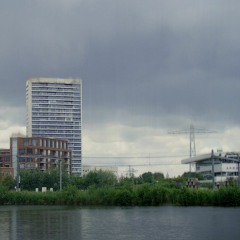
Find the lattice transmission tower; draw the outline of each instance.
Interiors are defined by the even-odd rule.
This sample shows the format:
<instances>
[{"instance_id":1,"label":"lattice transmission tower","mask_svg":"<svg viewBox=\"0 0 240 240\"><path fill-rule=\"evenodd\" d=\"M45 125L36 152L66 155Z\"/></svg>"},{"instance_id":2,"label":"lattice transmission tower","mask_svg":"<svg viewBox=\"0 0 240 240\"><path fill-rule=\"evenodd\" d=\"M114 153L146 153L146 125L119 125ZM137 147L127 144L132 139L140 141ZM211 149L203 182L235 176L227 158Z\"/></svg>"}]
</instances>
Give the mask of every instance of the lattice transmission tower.
<instances>
[{"instance_id":1,"label":"lattice transmission tower","mask_svg":"<svg viewBox=\"0 0 240 240\"><path fill-rule=\"evenodd\" d=\"M217 132L213 130L203 129L196 129L195 130L194 125L191 124L189 129L185 129L177 130L168 131L168 134L176 135L185 134L189 134L190 143L189 144L189 157L191 158L196 156L196 151L195 138L195 134L204 134L215 133ZM189 164L189 170L191 173L192 164Z\"/></svg>"}]
</instances>

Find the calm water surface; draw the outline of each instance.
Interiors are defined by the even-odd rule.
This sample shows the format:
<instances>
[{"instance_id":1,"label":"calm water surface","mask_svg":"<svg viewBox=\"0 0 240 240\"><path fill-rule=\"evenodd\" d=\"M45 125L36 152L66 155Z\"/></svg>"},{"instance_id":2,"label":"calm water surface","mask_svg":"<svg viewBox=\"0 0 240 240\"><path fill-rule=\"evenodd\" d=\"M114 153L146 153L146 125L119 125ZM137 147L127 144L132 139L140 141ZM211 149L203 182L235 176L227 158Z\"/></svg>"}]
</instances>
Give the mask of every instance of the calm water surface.
<instances>
[{"instance_id":1,"label":"calm water surface","mask_svg":"<svg viewBox=\"0 0 240 240\"><path fill-rule=\"evenodd\" d=\"M88 239L111 240L134 240L159 239L166 240L170 239L187 240L205 240L212 239L221 240L240 239L240 208L225 208L203 207L175 207L169 206L165 207L139 207L123 208L119 207L99 208L90 208L51 206L0 206L0 239L35 240L41 239L62 240Z\"/></svg>"}]
</instances>

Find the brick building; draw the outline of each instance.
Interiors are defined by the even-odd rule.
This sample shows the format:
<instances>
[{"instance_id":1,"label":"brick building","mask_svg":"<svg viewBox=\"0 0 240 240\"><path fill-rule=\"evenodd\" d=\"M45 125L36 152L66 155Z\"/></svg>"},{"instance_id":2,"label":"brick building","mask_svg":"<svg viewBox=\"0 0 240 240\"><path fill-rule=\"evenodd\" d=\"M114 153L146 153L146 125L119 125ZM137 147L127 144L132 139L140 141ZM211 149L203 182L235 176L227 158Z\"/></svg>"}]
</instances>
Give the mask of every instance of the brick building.
<instances>
[{"instance_id":1,"label":"brick building","mask_svg":"<svg viewBox=\"0 0 240 240\"><path fill-rule=\"evenodd\" d=\"M36 137L10 137L10 150L6 149L0 150L0 171L2 171L3 175L11 174L14 178L18 175L18 171L24 170L38 169L42 171L49 171L52 169L57 168L61 162L63 168L70 174L71 172L71 151L68 147L68 141L59 139Z\"/></svg>"},{"instance_id":2,"label":"brick building","mask_svg":"<svg viewBox=\"0 0 240 240\"><path fill-rule=\"evenodd\" d=\"M10 151L9 149L0 149L0 179L8 175L14 176L13 175L13 170L11 162L11 158Z\"/></svg>"}]
</instances>

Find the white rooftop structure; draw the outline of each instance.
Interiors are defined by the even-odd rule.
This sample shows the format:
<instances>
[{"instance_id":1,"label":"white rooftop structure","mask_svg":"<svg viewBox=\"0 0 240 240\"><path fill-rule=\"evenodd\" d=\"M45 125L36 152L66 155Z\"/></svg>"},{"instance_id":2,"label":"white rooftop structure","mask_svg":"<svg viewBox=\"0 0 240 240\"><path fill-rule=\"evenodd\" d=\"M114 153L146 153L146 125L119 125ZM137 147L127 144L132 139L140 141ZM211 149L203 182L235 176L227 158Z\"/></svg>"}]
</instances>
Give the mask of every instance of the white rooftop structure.
<instances>
[{"instance_id":1,"label":"white rooftop structure","mask_svg":"<svg viewBox=\"0 0 240 240\"><path fill-rule=\"evenodd\" d=\"M180 162L183 164L195 164L196 172L197 173L201 173L203 176L205 180L212 180L212 174L214 171L215 182L223 182L227 180L229 178L236 178L238 177L239 169L239 153L233 152L227 152L225 153L211 153L199 155L195 157L184 159Z\"/></svg>"}]
</instances>

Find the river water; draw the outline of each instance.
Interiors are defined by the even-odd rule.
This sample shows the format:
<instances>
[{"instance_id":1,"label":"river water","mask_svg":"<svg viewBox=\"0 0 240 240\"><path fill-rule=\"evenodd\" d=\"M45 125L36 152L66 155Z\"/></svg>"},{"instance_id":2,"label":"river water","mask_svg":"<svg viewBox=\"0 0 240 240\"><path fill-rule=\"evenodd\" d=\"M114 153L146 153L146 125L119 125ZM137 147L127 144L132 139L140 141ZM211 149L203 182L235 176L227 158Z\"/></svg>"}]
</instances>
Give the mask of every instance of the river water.
<instances>
[{"instance_id":1,"label":"river water","mask_svg":"<svg viewBox=\"0 0 240 240\"><path fill-rule=\"evenodd\" d=\"M41 239L45 240L49 239L54 240L73 240L77 239L90 240L146 240L156 239L169 240L173 239L182 240L228 240L240 239L240 208L191 207L175 207L171 206L155 207L130 207L126 208L116 207L75 207L53 206L0 206L0 240L36 240Z\"/></svg>"}]
</instances>

